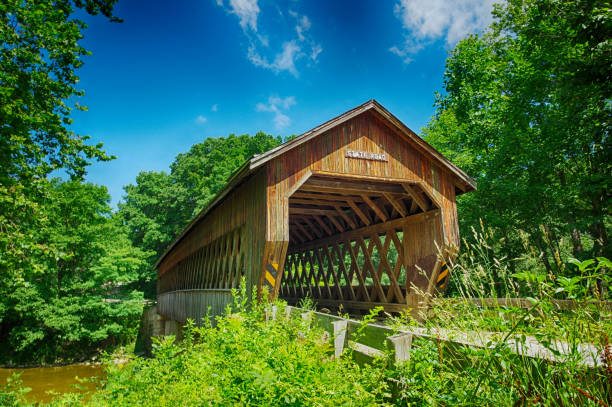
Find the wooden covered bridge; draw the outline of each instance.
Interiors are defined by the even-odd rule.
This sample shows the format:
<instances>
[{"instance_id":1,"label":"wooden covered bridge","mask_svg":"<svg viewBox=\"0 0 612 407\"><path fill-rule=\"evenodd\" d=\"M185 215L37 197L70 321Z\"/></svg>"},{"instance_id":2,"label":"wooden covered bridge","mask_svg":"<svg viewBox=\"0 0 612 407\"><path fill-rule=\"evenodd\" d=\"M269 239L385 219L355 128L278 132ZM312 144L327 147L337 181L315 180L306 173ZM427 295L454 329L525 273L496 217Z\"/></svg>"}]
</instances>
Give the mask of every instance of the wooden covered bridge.
<instances>
[{"instance_id":1,"label":"wooden covered bridge","mask_svg":"<svg viewBox=\"0 0 612 407\"><path fill-rule=\"evenodd\" d=\"M380 305L392 313L417 305L419 290L431 293L445 288L449 273L445 265L455 254L460 243L455 196L474 190L476 182L419 137L377 102L371 100L315 128L276 148L251 158L230 178L227 185L201 213L197 215L160 258L155 266L158 272L158 313L175 321L200 320L210 305L213 314L220 314L231 299L231 288L237 288L243 276L249 289L268 290L272 298L279 297L293 304L306 297L311 297L318 306L348 310L356 312Z\"/></svg>"}]
</instances>

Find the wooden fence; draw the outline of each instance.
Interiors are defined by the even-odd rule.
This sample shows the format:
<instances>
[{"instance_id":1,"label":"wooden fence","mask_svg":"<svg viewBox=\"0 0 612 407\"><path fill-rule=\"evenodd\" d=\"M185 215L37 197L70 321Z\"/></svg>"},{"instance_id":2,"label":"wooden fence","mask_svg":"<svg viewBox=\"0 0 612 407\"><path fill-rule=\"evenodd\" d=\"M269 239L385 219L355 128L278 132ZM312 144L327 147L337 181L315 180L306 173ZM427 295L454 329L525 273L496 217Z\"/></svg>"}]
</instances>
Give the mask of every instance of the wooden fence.
<instances>
[{"instance_id":1,"label":"wooden fence","mask_svg":"<svg viewBox=\"0 0 612 407\"><path fill-rule=\"evenodd\" d=\"M285 309L286 317L299 317L324 329L333 339L336 357L340 356L345 348L349 347L356 353L370 357L382 356L386 350L392 350L396 362L408 360L410 356L410 350L415 339L429 340L478 348L495 348L503 338L504 333L497 333L482 331L470 331L466 332L443 329L429 330L424 328L414 327L394 331L391 327L376 323L369 323L358 336L362 322L318 312L306 310L288 305ZM522 356L556 362L562 361L573 349L578 352L581 358L579 363L587 367L593 368L601 365L602 349L590 344L571 344L560 341L554 341L547 346L539 342L536 338L517 334L505 339L505 345L514 353ZM275 319L279 317L277 306L271 306L267 313L267 319Z\"/></svg>"}]
</instances>

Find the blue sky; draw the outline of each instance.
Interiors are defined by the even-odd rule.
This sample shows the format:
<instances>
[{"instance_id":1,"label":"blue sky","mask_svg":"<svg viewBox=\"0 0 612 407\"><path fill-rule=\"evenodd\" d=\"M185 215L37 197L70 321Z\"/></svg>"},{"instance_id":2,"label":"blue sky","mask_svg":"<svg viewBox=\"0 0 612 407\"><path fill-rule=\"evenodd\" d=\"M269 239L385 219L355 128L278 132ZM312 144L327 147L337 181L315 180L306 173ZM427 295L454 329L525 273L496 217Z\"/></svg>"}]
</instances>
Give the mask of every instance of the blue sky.
<instances>
[{"instance_id":1,"label":"blue sky","mask_svg":"<svg viewBox=\"0 0 612 407\"><path fill-rule=\"evenodd\" d=\"M80 86L87 93L78 102L88 107L90 111L74 113L74 132L91 136L93 142L104 142L106 151L119 157L111 162L94 164L89 168L88 181L108 186L114 207L123 194L122 186L133 183L139 171L167 171L175 156L206 138L262 131L282 137L301 133L369 99L375 98L418 134L433 114L434 91L442 91L445 58L456 42L469 33L480 31L490 23L491 0L298 1L236 0L152 1L120 0L114 12L124 23L110 23L102 17L83 16L88 26L82 44L92 52L79 72Z\"/></svg>"}]
</instances>

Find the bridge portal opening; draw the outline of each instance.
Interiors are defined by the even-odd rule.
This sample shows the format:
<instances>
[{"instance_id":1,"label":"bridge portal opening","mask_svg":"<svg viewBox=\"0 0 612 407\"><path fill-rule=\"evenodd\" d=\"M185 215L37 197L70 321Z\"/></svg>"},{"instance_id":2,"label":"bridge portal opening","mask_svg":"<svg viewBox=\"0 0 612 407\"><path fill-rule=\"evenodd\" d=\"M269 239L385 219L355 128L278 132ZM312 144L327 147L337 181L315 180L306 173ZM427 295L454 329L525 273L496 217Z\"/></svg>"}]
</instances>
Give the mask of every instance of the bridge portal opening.
<instances>
[{"instance_id":1,"label":"bridge portal opening","mask_svg":"<svg viewBox=\"0 0 612 407\"><path fill-rule=\"evenodd\" d=\"M438 259L436 246L442 244L443 235L440 208L433 198L426 194L419 184L373 179L313 175L289 197L289 241L281 283L278 294L290 304L298 304L303 298L311 298L318 307L360 313L379 305L389 312L399 312L415 304L417 296L413 286L426 289Z\"/></svg>"}]
</instances>

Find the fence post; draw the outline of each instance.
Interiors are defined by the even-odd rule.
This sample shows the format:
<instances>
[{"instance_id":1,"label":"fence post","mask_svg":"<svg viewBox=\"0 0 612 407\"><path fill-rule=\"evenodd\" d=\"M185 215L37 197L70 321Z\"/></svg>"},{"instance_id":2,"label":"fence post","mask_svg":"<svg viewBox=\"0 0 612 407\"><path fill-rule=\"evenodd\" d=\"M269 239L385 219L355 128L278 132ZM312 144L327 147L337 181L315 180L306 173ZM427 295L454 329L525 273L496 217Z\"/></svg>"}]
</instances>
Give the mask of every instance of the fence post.
<instances>
[{"instance_id":1,"label":"fence post","mask_svg":"<svg viewBox=\"0 0 612 407\"><path fill-rule=\"evenodd\" d=\"M276 320L277 310L277 306L275 305L271 305L273 306L267 306L265 311L265 315L266 321L275 320Z\"/></svg>"},{"instance_id":2,"label":"fence post","mask_svg":"<svg viewBox=\"0 0 612 407\"><path fill-rule=\"evenodd\" d=\"M334 341L335 357L336 358L340 357L346 344L346 340L348 327L348 321L344 320L340 320L332 322L333 326Z\"/></svg>"},{"instance_id":3,"label":"fence post","mask_svg":"<svg viewBox=\"0 0 612 407\"><path fill-rule=\"evenodd\" d=\"M313 311L306 311L308 312L301 313L301 316L302 320L307 321L309 325L312 320L313 313L311 312Z\"/></svg>"},{"instance_id":4,"label":"fence post","mask_svg":"<svg viewBox=\"0 0 612 407\"><path fill-rule=\"evenodd\" d=\"M398 363L402 361L410 360L410 351L413 337L412 333L400 333L400 334L389 336L388 338L394 346L395 354L395 362Z\"/></svg>"}]
</instances>

